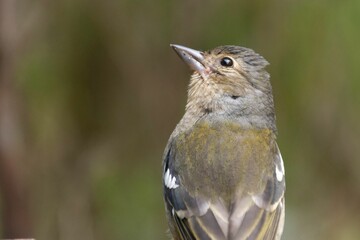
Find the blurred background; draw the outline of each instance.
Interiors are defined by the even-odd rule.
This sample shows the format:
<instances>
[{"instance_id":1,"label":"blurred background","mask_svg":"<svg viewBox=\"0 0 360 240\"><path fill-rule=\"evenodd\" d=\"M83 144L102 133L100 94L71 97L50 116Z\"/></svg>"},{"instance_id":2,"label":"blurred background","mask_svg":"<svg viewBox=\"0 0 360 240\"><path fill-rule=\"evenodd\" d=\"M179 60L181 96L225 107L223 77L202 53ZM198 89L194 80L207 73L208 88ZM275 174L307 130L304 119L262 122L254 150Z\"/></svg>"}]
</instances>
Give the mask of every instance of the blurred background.
<instances>
[{"instance_id":1,"label":"blurred background","mask_svg":"<svg viewBox=\"0 0 360 240\"><path fill-rule=\"evenodd\" d=\"M287 186L287 208L284 240L360 239L360 56L360 0L333 1L317 0L219 1L168 0L48 1L0 0L0 238L23 237L58 240L99 239L167 239L161 180L162 153L169 136L184 112L190 71L169 47L170 42L204 50L228 43L253 48L272 64L267 68L272 77L279 134L278 140L285 163Z\"/></svg>"}]
</instances>

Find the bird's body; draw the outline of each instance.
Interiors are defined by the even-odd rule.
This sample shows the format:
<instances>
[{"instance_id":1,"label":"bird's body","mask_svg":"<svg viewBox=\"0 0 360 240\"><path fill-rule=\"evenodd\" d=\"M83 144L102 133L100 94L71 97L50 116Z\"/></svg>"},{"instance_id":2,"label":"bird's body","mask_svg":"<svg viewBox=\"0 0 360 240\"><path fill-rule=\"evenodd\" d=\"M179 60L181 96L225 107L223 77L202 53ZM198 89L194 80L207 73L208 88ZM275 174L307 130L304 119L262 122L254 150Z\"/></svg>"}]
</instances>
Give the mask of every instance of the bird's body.
<instances>
[{"instance_id":1,"label":"bird's body","mask_svg":"<svg viewBox=\"0 0 360 240\"><path fill-rule=\"evenodd\" d=\"M179 46L173 46L176 51L195 71L190 82L188 101L185 115L175 129L170 138L164 154L163 169L164 194L170 229L174 240L209 239L223 240L252 239L280 239L282 233L284 218L284 197L285 184L283 162L276 141L276 130L272 94L268 74L263 68L268 64L262 57L249 49L233 46L223 46L208 52L201 52Z\"/></svg>"}]
</instances>

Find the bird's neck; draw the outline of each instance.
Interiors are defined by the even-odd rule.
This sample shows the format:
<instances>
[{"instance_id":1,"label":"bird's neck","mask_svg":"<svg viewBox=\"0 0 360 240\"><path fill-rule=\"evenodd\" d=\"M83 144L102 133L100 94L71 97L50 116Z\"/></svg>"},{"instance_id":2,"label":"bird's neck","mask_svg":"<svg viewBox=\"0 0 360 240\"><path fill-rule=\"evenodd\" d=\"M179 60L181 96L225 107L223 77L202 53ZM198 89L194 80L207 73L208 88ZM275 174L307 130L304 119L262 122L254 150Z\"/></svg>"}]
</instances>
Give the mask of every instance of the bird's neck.
<instances>
[{"instance_id":1,"label":"bird's neck","mask_svg":"<svg viewBox=\"0 0 360 240\"><path fill-rule=\"evenodd\" d=\"M276 134L276 128L272 93L266 94L256 90L252 93L243 93L247 96L242 97L237 100L239 104L235 105L229 107L229 103L224 102L222 98L224 94L221 89L211 81L203 78L195 72L191 77L188 93L188 99L185 113L177 128L181 131L191 128L195 123L201 119L222 119L226 121L231 121L236 122L244 128L267 128L273 130Z\"/></svg>"},{"instance_id":2,"label":"bird's neck","mask_svg":"<svg viewBox=\"0 0 360 240\"><path fill-rule=\"evenodd\" d=\"M271 130L275 134L277 134L277 130L275 122L275 118L274 114L262 115L233 115L210 113L204 113L201 115L197 113L195 115L192 111L187 111L177 126L175 132L179 133L180 132L186 131L190 129L198 122L203 120L209 122L210 124L214 123L218 124L219 122L228 123L230 122L239 125L243 129L267 129Z\"/></svg>"}]
</instances>

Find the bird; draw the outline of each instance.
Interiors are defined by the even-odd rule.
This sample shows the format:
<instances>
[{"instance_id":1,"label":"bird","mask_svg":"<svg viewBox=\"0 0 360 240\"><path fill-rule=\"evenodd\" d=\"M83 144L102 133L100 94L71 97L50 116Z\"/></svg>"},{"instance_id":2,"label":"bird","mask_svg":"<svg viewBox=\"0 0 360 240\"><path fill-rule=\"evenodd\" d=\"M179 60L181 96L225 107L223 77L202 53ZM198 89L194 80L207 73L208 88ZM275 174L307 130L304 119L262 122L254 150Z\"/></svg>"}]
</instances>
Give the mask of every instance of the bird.
<instances>
[{"instance_id":1,"label":"bird","mask_svg":"<svg viewBox=\"0 0 360 240\"><path fill-rule=\"evenodd\" d=\"M201 51L174 44L170 44L173 49L192 71L189 84L187 102L184 115L170 136L163 155L163 172L162 179L164 200L170 235L175 240L213 239L218 240L267 240L280 239L284 228L285 210L285 171L282 157L276 141L277 133L274 104L270 76L265 68L269 64L265 58L249 48L232 45L220 46L208 51Z\"/></svg>"}]
</instances>

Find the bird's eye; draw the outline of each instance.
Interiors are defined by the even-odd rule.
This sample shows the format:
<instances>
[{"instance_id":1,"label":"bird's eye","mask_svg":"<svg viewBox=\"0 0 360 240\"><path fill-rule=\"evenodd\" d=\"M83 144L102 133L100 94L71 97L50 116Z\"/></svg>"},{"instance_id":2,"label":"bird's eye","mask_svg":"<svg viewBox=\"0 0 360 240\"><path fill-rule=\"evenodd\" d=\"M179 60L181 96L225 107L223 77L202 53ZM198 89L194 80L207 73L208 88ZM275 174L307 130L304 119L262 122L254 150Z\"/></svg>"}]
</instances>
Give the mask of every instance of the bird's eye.
<instances>
[{"instance_id":1,"label":"bird's eye","mask_svg":"<svg viewBox=\"0 0 360 240\"><path fill-rule=\"evenodd\" d=\"M221 59L220 64L223 66L227 67L231 67L233 64L233 63L232 59L228 58L229 57L225 57Z\"/></svg>"}]
</instances>

